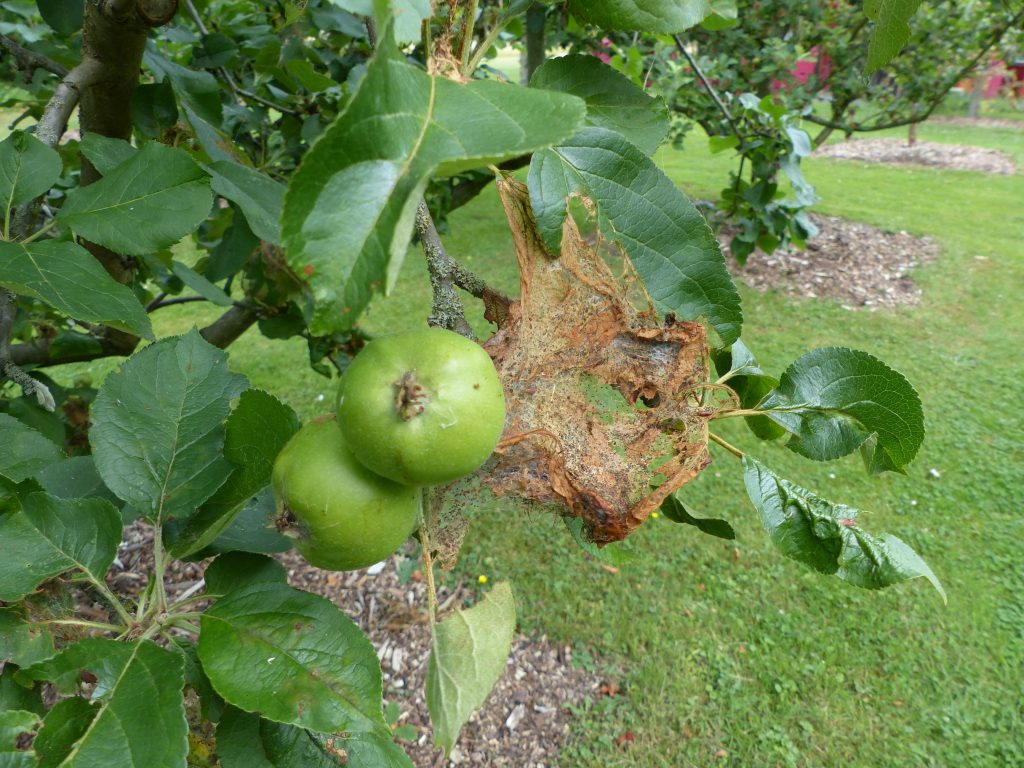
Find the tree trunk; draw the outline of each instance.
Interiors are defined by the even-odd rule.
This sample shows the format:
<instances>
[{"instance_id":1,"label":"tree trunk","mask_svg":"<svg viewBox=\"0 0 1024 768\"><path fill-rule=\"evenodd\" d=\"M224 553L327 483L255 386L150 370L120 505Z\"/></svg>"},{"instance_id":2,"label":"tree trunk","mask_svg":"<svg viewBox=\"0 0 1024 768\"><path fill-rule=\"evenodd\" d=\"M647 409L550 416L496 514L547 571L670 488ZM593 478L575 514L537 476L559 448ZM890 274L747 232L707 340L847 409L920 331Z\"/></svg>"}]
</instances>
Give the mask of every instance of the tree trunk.
<instances>
[{"instance_id":1,"label":"tree trunk","mask_svg":"<svg viewBox=\"0 0 1024 768\"><path fill-rule=\"evenodd\" d=\"M918 135L918 123L912 123L908 126L907 145L912 147L917 143Z\"/></svg>"},{"instance_id":2,"label":"tree trunk","mask_svg":"<svg viewBox=\"0 0 1024 768\"><path fill-rule=\"evenodd\" d=\"M545 60L546 53L545 34L546 8L543 4L535 2L527 10L525 23L526 29L525 36L526 52L521 61L521 79L523 84L527 84L535 71Z\"/></svg>"},{"instance_id":3,"label":"tree trunk","mask_svg":"<svg viewBox=\"0 0 1024 768\"><path fill-rule=\"evenodd\" d=\"M982 100L987 79L987 70L982 70L975 74L972 80L972 88L968 111L968 117L972 119L976 119L980 116Z\"/></svg>"}]
</instances>

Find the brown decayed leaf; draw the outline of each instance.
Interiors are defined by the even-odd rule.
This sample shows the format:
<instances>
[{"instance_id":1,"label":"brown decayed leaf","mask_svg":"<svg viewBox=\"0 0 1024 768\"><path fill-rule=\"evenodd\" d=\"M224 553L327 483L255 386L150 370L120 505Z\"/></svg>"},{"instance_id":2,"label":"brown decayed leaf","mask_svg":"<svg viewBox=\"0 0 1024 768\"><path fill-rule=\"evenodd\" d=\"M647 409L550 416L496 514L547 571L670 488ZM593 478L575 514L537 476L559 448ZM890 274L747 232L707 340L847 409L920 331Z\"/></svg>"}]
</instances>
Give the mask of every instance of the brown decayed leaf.
<instances>
[{"instance_id":1,"label":"brown decayed leaf","mask_svg":"<svg viewBox=\"0 0 1024 768\"><path fill-rule=\"evenodd\" d=\"M510 177L497 184L515 242L521 274L521 299L509 305L498 332L485 344L504 382L509 419L496 456L482 470L480 480L498 496L516 496L537 504L554 504L565 514L582 518L591 537L598 544L621 540L638 527L671 493L696 476L708 462L706 416L701 414L701 399L708 380L708 348L703 325L669 320L663 325L652 310L638 310L628 298L628 286L616 278L600 255L601 244L589 245L570 216L564 225L561 253L557 258L549 253L538 234L525 187Z\"/></svg>"}]
</instances>

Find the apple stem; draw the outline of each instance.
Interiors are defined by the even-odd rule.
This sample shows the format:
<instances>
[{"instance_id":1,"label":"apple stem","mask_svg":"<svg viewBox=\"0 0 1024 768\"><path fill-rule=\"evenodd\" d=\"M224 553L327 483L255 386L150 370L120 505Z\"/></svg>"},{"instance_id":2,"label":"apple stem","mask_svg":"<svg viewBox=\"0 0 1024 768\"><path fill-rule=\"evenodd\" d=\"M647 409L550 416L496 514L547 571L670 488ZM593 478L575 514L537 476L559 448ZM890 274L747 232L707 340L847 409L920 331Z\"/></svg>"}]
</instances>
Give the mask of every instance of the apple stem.
<instances>
[{"instance_id":1,"label":"apple stem","mask_svg":"<svg viewBox=\"0 0 1024 768\"><path fill-rule=\"evenodd\" d=\"M418 524L418 534L421 545L421 553L428 592L428 615L432 631L437 622L437 602L436 588L434 580L433 565L431 546L427 529L427 506L429 502L424 491L420 488L419 497Z\"/></svg>"},{"instance_id":2,"label":"apple stem","mask_svg":"<svg viewBox=\"0 0 1024 768\"><path fill-rule=\"evenodd\" d=\"M429 400L429 395L418 381L413 371L406 371L399 380L393 384L396 390L395 403L395 410L404 421L409 421L417 415L422 414Z\"/></svg>"}]
</instances>

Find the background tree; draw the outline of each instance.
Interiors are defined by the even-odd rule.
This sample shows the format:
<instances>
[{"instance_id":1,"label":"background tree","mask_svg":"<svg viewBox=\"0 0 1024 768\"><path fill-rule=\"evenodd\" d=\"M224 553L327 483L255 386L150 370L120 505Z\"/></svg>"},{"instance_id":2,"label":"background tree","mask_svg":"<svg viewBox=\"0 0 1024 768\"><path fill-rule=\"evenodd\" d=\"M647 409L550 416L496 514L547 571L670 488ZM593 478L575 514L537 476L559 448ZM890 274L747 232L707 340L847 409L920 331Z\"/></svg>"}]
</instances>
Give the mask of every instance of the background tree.
<instances>
[{"instance_id":1,"label":"background tree","mask_svg":"<svg viewBox=\"0 0 1024 768\"><path fill-rule=\"evenodd\" d=\"M715 219L736 229L729 250L742 264L756 246L767 252L791 242L800 245L817 230L802 211L819 200L800 171L800 159L838 131L847 136L905 126L911 128L930 117L957 84L987 66L993 51L1009 50L1018 39L1024 12L1018 3L996 0L923 3L906 33L907 53L882 65L873 27L859 2L804 3L799 0L771 0L755 3L737 19L735 5L719 4L720 12L680 36L608 35L600 49L618 68L666 99L674 118L674 137L678 145L694 122L709 136L712 152L735 151L739 163L722 192ZM572 45L590 51L601 37L589 29L570 35Z\"/></svg>"}]
</instances>

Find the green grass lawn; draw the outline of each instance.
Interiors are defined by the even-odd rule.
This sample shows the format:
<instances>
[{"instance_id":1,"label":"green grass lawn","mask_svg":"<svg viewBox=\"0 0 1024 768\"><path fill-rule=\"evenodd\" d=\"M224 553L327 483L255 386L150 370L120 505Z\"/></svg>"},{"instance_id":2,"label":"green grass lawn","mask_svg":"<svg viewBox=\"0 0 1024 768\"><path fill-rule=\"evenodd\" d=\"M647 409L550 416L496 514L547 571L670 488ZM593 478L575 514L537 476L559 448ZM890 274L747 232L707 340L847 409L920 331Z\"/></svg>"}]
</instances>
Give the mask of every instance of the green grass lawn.
<instances>
[{"instance_id":1,"label":"green grass lawn","mask_svg":"<svg viewBox=\"0 0 1024 768\"><path fill-rule=\"evenodd\" d=\"M723 452L685 494L696 509L732 521L739 538L727 543L661 519L651 521L633 539L642 557L615 575L584 557L557 519L480 510L468 538L459 573L513 581L524 631L576 646L575 658L619 682L623 693L584 708L560 765L683 768L687 766L971 766L1024 766L1024 523L1018 494L1024 486L1024 428L1018 384L1024 371L1020 350L1024 344L1024 175L1009 177L810 159L805 171L825 199L817 210L933 237L942 246L941 258L914 275L925 292L922 305L893 312L851 312L833 303L742 290L746 320L744 338L767 369L778 372L810 346L846 345L872 352L904 372L918 388L926 407L928 438L908 475L868 479L855 456L827 466L802 460L781 446L758 443L735 423L721 425L724 436L789 479L865 510L865 528L896 533L920 551L946 585L949 607L921 580L876 594L819 576L774 552L744 494L739 463ZM308 370L303 343L267 341L251 330L232 348L232 365L309 417L328 409L334 384ZM495 194L488 192L453 216L447 243L454 256L508 290L516 288L515 260ZM372 332L414 327L428 314L430 296L421 257L411 251L395 294L373 305L365 323ZM684 154L665 150L658 157L672 178L694 196L712 197L723 186L728 157L708 155L703 140L692 137ZM926 124L919 137L1007 149L1024 169L1024 132ZM160 333L179 332L215 314L189 306L158 313ZM110 362L75 367L64 374L102 377ZM615 738L631 730L637 739L627 748L616 747Z\"/></svg>"}]
</instances>

